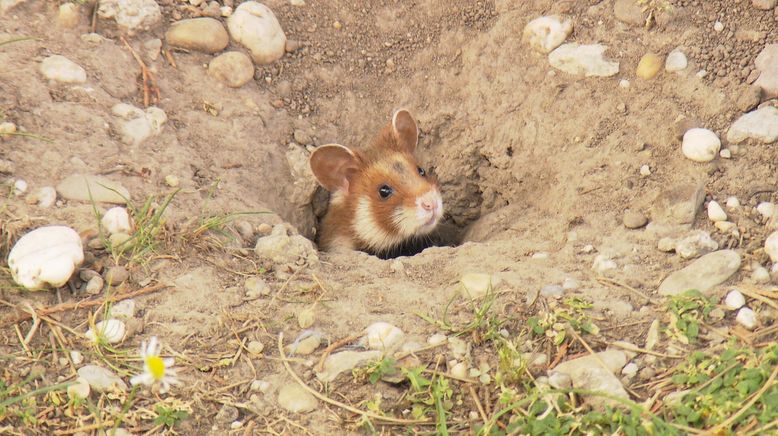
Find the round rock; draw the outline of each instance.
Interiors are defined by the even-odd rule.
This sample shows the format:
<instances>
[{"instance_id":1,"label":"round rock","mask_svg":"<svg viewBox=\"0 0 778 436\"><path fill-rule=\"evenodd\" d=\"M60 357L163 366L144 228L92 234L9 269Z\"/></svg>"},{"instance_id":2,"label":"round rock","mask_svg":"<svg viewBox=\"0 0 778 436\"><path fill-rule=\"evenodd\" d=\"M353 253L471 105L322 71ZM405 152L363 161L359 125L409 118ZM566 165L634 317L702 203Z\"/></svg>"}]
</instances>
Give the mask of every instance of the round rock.
<instances>
[{"instance_id":1,"label":"round rock","mask_svg":"<svg viewBox=\"0 0 778 436\"><path fill-rule=\"evenodd\" d=\"M208 53L216 53L226 48L229 43L229 36L221 22L213 18L203 17L182 20L174 23L165 35L165 39L170 46L176 47Z\"/></svg>"},{"instance_id":2,"label":"round rock","mask_svg":"<svg viewBox=\"0 0 778 436\"><path fill-rule=\"evenodd\" d=\"M83 262L84 256L81 238L75 230L65 226L46 226L34 230L26 234L18 240L11 250L8 257L8 265L11 271L12 278L19 284L30 290L38 290L44 288L47 284L56 287L63 286L72 275L76 267Z\"/></svg>"},{"instance_id":3,"label":"round rock","mask_svg":"<svg viewBox=\"0 0 778 436\"><path fill-rule=\"evenodd\" d=\"M548 53L558 47L569 36L573 28L572 20L563 20L558 16L543 16L530 21L525 27L523 33L523 38L535 49L542 53Z\"/></svg>"},{"instance_id":4,"label":"round rock","mask_svg":"<svg viewBox=\"0 0 778 436\"><path fill-rule=\"evenodd\" d=\"M66 57L59 55L53 55L44 59L40 66L40 72L49 80L64 83L78 84L86 82L86 71L80 66Z\"/></svg>"},{"instance_id":5,"label":"round rock","mask_svg":"<svg viewBox=\"0 0 778 436\"><path fill-rule=\"evenodd\" d=\"M227 24L229 32L233 39L250 50L253 61L260 65L271 63L281 58L285 52L286 37L277 19L271 9L261 3L253 1L247 1L240 4L229 18Z\"/></svg>"},{"instance_id":6,"label":"round rock","mask_svg":"<svg viewBox=\"0 0 778 436\"><path fill-rule=\"evenodd\" d=\"M219 80L229 87L236 88L240 87L252 80L254 75L254 66L251 60L246 54L239 52L229 52L218 56L211 61L208 68L209 75Z\"/></svg>"},{"instance_id":7,"label":"round rock","mask_svg":"<svg viewBox=\"0 0 778 436\"><path fill-rule=\"evenodd\" d=\"M714 222L727 221L727 216L725 212L718 202L714 201L710 201L708 204L707 209L709 219Z\"/></svg>"},{"instance_id":8,"label":"round rock","mask_svg":"<svg viewBox=\"0 0 778 436\"><path fill-rule=\"evenodd\" d=\"M657 75L661 69L662 65L662 61L661 57L653 53L646 53L640 60L637 67L636 71L636 75L641 78L647 80L651 79Z\"/></svg>"},{"instance_id":9,"label":"round rock","mask_svg":"<svg viewBox=\"0 0 778 436\"><path fill-rule=\"evenodd\" d=\"M286 410L293 413L304 413L312 411L317 408L317 401L315 397L296 383L292 383L281 387L278 394L278 402L281 407Z\"/></svg>"},{"instance_id":10,"label":"round rock","mask_svg":"<svg viewBox=\"0 0 778 436\"><path fill-rule=\"evenodd\" d=\"M682 144L682 152L687 158L696 162L708 162L712 160L717 156L721 146L720 140L715 133L709 130L701 128L692 128L684 133Z\"/></svg>"},{"instance_id":11,"label":"round rock","mask_svg":"<svg viewBox=\"0 0 778 436\"><path fill-rule=\"evenodd\" d=\"M670 52L667 57L665 61L665 70L669 72L675 72L684 70L687 67L688 63L686 55L682 52L676 49Z\"/></svg>"},{"instance_id":12,"label":"round rock","mask_svg":"<svg viewBox=\"0 0 778 436\"><path fill-rule=\"evenodd\" d=\"M642 227L646 225L648 221L647 217L639 211L626 210L623 217L623 223L626 228L631 229L637 229Z\"/></svg>"}]
</instances>

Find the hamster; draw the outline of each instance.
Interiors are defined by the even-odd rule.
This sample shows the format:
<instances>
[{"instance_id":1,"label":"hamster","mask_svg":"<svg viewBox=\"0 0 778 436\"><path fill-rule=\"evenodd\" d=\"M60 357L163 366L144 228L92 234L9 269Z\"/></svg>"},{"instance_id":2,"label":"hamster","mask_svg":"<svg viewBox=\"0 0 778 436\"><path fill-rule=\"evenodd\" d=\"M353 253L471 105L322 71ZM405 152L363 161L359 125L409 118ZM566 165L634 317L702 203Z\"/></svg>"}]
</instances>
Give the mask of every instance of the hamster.
<instances>
[{"instance_id":1,"label":"hamster","mask_svg":"<svg viewBox=\"0 0 778 436\"><path fill-rule=\"evenodd\" d=\"M401 109L394 113L391 120L368 147L356 149L337 144L322 145L315 149L309 159L311 169L319 184L331 193L329 208L322 220L319 237L319 247L325 251L342 250L358 250L383 257L423 238L437 227L443 214L443 203L437 179L420 166L414 155L418 142L418 124L407 110Z\"/></svg>"}]
</instances>

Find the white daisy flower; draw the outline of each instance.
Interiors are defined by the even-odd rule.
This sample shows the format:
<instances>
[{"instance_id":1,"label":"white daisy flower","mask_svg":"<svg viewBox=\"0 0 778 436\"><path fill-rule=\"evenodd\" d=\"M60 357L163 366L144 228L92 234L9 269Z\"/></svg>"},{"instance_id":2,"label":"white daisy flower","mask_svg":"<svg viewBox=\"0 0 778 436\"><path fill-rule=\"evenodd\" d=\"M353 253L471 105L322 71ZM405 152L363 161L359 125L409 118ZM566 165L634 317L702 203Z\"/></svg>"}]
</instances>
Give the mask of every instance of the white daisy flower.
<instances>
[{"instance_id":1,"label":"white daisy flower","mask_svg":"<svg viewBox=\"0 0 778 436\"><path fill-rule=\"evenodd\" d=\"M174 358L162 358L159 356L160 348L156 337L151 337L148 345L144 340L141 345L140 353L144 363L144 372L134 376L129 380L132 385L142 384L150 387L156 383L160 383L160 393L165 394L171 385L179 385L180 383L176 375L176 369L171 367L174 365Z\"/></svg>"}]
</instances>

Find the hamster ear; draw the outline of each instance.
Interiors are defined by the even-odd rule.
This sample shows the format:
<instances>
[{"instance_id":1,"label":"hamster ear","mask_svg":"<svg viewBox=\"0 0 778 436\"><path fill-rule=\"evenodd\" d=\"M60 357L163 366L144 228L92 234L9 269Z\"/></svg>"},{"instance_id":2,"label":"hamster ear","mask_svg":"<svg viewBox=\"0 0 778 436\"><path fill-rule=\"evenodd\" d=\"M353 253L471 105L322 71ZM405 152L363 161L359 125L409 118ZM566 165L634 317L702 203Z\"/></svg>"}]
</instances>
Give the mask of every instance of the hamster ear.
<instances>
[{"instance_id":1,"label":"hamster ear","mask_svg":"<svg viewBox=\"0 0 778 436\"><path fill-rule=\"evenodd\" d=\"M418 142L418 129L416 121L413 118L408 110L404 109L400 109L395 112L392 119L392 130L398 144L412 153L414 152Z\"/></svg>"},{"instance_id":2,"label":"hamster ear","mask_svg":"<svg viewBox=\"0 0 778 436\"><path fill-rule=\"evenodd\" d=\"M309 164L312 171L318 182L326 189L331 192L341 190L347 193L349 188L349 180L353 173L357 171L359 167L359 163L356 157L351 150L344 146L337 144L328 144L317 147L312 153L309 159Z\"/></svg>"}]
</instances>

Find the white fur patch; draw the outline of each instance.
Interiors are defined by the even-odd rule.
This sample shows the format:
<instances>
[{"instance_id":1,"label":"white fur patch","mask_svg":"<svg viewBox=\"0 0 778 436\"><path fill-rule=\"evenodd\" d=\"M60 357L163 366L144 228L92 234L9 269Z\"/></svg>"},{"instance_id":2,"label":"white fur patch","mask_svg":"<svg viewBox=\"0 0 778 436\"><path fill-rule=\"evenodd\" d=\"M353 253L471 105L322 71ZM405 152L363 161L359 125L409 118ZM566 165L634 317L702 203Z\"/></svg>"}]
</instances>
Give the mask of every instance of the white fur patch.
<instances>
[{"instance_id":1,"label":"white fur patch","mask_svg":"<svg viewBox=\"0 0 778 436\"><path fill-rule=\"evenodd\" d=\"M406 238L401 235L393 235L383 229L376 220L371 209L369 197L360 197L357 203L353 227L355 235L360 239L365 242L370 250L379 251L388 249L402 242Z\"/></svg>"}]
</instances>

